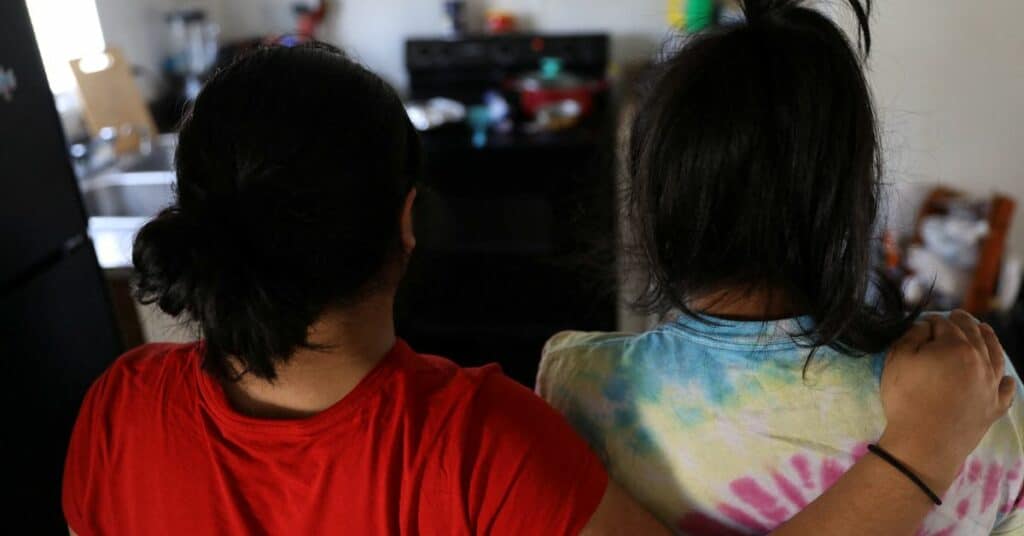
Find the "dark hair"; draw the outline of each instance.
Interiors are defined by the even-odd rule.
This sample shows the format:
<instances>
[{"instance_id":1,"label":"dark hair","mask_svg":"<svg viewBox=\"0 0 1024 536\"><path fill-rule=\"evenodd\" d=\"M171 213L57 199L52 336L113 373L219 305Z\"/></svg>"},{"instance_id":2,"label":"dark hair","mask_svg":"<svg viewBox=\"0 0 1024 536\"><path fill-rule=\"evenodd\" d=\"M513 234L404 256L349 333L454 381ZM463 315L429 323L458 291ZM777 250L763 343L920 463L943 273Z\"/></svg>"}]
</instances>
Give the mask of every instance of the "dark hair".
<instances>
[{"instance_id":1,"label":"dark hair","mask_svg":"<svg viewBox=\"0 0 1024 536\"><path fill-rule=\"evenodd\" d=\"M205 340L204 367L217 376L238 378L227 359L234 356L246 372L262 378L275 379L275 364L284 361L299 347L308 347L307 330L328 306L350 304L374 289L385 267L401 257L399 225L402 202L416 179L420 164L419 140L395 92L376 75L346 58L340 50L321 43L292 47L257 48L214 75L205 86L182 123L175 161L178 180L176 202L143 227L133 243L137 297L144 303L156 303L165 312L195 322Z\"/></svg>"},{"instance_id":2,"label":"dark hair","mask_svg":"<svg viewBox=\"0 0 1024 536\"><path fill-rule=\"evenodd\" d=\"M870 51L870 1L849 0L859 26L859 47L853 45L831 20L797 0L745 0L745 22L696 34L677 54L660 67L640 105L630 135L627 159L636 245L647 268L649 284L637 304L661 313L673 308L698 316L688 305L691 299L726 288L779 288L806 309L815 322L802 334L814 347L826 345L855 354L882 350L900 336L917 316L904 306L898 287L885 278L873 279L871 264L874 225L879 208L881 161L875 114L862 63Z\"/></svg>"}]
</instances>

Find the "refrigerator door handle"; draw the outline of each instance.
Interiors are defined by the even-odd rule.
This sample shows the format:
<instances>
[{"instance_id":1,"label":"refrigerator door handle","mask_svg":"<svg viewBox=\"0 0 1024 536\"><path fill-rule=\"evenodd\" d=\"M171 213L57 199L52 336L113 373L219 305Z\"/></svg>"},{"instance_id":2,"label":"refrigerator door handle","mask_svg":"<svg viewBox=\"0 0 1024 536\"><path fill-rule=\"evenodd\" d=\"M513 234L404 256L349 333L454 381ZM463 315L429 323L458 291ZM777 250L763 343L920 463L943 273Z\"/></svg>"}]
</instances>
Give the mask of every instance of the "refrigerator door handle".
<instances>
[{"instance_id":1,"label":"refrigerator door handle","mask_svg":"<svg viewBox=\"0 0 1024 536\"><path fill-rule=\"evenodd\" d=\"M39 275L49 270L63 259L71 255L85 245L88 239L86 235L78 234L64 241L59 248L52 251L6 281L0 282L0 299L4 298Z\"/></svg>"}]
</instances>

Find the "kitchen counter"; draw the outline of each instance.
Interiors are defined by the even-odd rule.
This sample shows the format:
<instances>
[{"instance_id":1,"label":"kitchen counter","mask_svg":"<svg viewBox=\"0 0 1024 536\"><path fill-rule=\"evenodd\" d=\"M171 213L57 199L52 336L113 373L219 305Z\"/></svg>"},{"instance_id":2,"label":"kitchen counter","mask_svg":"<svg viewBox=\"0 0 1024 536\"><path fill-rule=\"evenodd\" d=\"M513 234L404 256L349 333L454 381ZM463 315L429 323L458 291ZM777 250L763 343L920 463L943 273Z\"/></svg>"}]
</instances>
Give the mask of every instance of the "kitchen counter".
<instances>
[{"instance_id":1,"label":"kitchen counter","mask_svg":"<svg viewBox=\"0 0 1024 536\"><path fill-rule=\"evenodd\" d=\"M82 196L88 215L88 232L94 243L100 266L107 270L130 269L132 245L135 235L144 223L174 202L174 189L176 180L172 164L177 138L172 134L158 136L149 153L125 157L113 166L80 181Z\"/></svg>"}]
</instances>

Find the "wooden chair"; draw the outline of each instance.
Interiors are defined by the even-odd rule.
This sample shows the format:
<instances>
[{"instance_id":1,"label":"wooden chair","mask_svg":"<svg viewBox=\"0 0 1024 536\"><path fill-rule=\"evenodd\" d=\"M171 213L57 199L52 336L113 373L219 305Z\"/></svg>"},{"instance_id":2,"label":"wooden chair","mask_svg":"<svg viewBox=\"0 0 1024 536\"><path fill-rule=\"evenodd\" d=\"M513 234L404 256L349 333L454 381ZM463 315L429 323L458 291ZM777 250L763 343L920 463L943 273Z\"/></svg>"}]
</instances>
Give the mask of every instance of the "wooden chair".
<instances>
[{"instance_id":1,"label":"wooden chair","mask_svg":"<svg viewBox=\"0 0 1024 536\"><path fill-rule=\"evenodd\" d=\"M961 307L976 316L982 316L992 311L994 297L1006 246L1006 240L1012 221L1016 203L1013 199L997 193L992 197L988 213L989 233L982 239L977 263ZM962 192L944 187L938 187L929 194L919 210L915 224L915 234L912 242L918 245L922 243L921 228L924 218L928 216L947 214L950 201L967 196Z\"/></svg>"}]
</instances>

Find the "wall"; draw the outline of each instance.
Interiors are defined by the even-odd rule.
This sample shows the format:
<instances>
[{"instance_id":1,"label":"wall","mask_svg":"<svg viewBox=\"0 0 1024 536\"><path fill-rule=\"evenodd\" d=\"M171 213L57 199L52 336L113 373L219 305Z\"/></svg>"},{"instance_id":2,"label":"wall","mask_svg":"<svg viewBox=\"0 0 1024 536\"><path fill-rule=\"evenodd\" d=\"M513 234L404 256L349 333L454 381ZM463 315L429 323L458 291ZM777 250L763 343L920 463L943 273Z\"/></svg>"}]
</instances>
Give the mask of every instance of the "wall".
<instances>
[{"instance_id":1,"label":"wall","mask_svg":"<svg viewBox=\"0 0 1024 536\"><path fill-rule=\"evenodd\" d=\"M158 72L162 55L163 19L165 13L177 6L176 0L96 0L97 9L107 46L116 46L122 49L127 59L134 64L146 68L146 73L140 77L143 93L148 97L153 97L157 84L154 73Z\"/></svg>"},{"instance_id":2,"label":"wall","mask_svg":"<svg viewBox=\"0 0 1024 536\"><path fill-rule=\"evenodd\" d=\"M444 30L442 2L438 0L345 0L334 2L335 6L323 28L322 38L340 45L400 89L407 84L403 63L403 43L407 36L439 36ZM637 0L626 3L620 0L469 0L471 18L479 20L481 13L489 7L507 9L525 17L530 29L551 32L607 31L613 35L613 60L619 62L648 57L649 53L666 34L666 0ZM225 36L233 37L289 30L289 7L295 0L207 0L220 3L225 14L222 24Z\"/></svg>"},{"instance_id":3,"label":"wall","mask_svg":"<svg viewBox=\"0 0 1024 536\"><path fill-rule=\"evenodd\" d=\"M1024 122L1024 36L1018 25L1024 14L1024 3L1019 0L991 0L980 4L958 0L892 0L877 2L876 39L870 75L881 114L888 157L889 181L893 183L892 222L905 227L909 212L904 207L916 205L926 187L937 181L978 194L1005 192L1024 202L1024 138L1019 134ZM1015 252L1024 254L1024 207L1017 214L1011 240Z\"/></svg>"},{"instance_id":4,"label":"wall","mask_svg":"<svg viewBox=\"0 0 1024 536\"><path fill-rule=\"evenodd\" d=\"M1024 3L1019 0L991 0L982 4L960 0L889 0L876 2L875 43L870 75L882 120L892 194L890 220L895 227L906 227L924 190L937 181L983 195L997 190L1024 200L1024 180L1018 175L1024 167L1024 148L1016 131L1024 122L1024 107L1017 102L1024 93L1024 34L1016 27L1024 15ZM122 44L133 61L154 67L159 63L162 11L174 7L202 4L222 26L226 39L289 30L291 0L97 0L107 42ZM440 0L335 0L338 7L326 21L323 37L343 46L398 87L406 85L402 57L402 41L409 35L437 35L443 28ZM666 33L665 0L471 0L472 10L478 13L488 6L506 8L529 17L532 28L545 31L605 30L613 33L613 58L617 63L647 57ZM1024 254L1024 209L1016 219L1011 241L1015 250Z\"/></svg>"},{"instance_id":5,"label":"wall","mask_svg":"<svg viewBox=\"0 0 1024 536\"><path fill-rule=\"evenodd\" d=\"M1024 3L1017 0L991 0L983 6L961 0L890 0L875 3L875 46L869 72L882 121L891 194L889 220L894 227L906 229L922 194L937 181L984 196L999 190L1024 201L1024 180L1018 175L1024 168L1024 152L1016 126L1024 123L1024 107L1016 102L1024 94L1024 32L1018 32L1017 23L1024 15ZM544 31L605 30L613 34L613 58L617 63L647 57L665 35L665 0L494 0L470 2L472 11L480 13L487 7L505 8L527 16L531 27ZM400 88L406 83L402 61L402 41L408 35L435 35L443 29L440 0L345 0L326 22L323 38L337 42ZM225 36L287 30L289 0L209 0L226 13ZM1024 209L1010 238L1015 250L1024 254Z\"/></svg>"},{"instance_id":6,"label":"wall","mask_svg":"<svg viewBox=\"0 0 1024 536\"><path fill-rule=\"evenodd\" d=\"M1024 180L1018 175L1024 167L1024 148L1017 130L1024 122L1024 107L1017 102L1024 92L1024 35L1016 26L1024 16L1024 3L1019 0L988 0L983 9L963 0L885 0L876 3L875 44L869 76L873 85L882 123L890 188L890 223L906 228L924 191L938 181L982 195L999 190L1024 201ZM187 4L204 6L221 25L225 39L290 31L290 0L96 0L108 44L120 44L134 62L154 68L159 65L163 11ZM343 46L398 87L405 85L401 43L409 35L437 35L443 28L439 0L343 0L325 24L323 37ZM665 35L665 0L494 0L489 3L478 0L472 5L477 14L487 5L530 14L531 27L544 31L604 30L613 33L613 58L618 63L648 57ZM1020 210L1011 239L1015 251L1024 254L1024 209ZM167 339L166 318L149 314L150 339ZM624 316L624 328L641 329L648 319Z\"/></svg>"},{"instance_id":7,"label":"wall","mask_svg":"<svg viewBox=\"0 0 1024 536\"><path fill-rule=\"evenodd\" d=\"M273 25L274 0L95 0L106 44L119 47L133 64L145 70L139 77L143 92L148 97L153 97L158 89L158 77L166 50L167 27L165 21L167 14L173 11L196 8L206 10L210 20L221 26L222 36L229 39L250 34L251 30ZM283 14L287 16L291 0L279 3Z\"/></svg>"}]
</instances>

